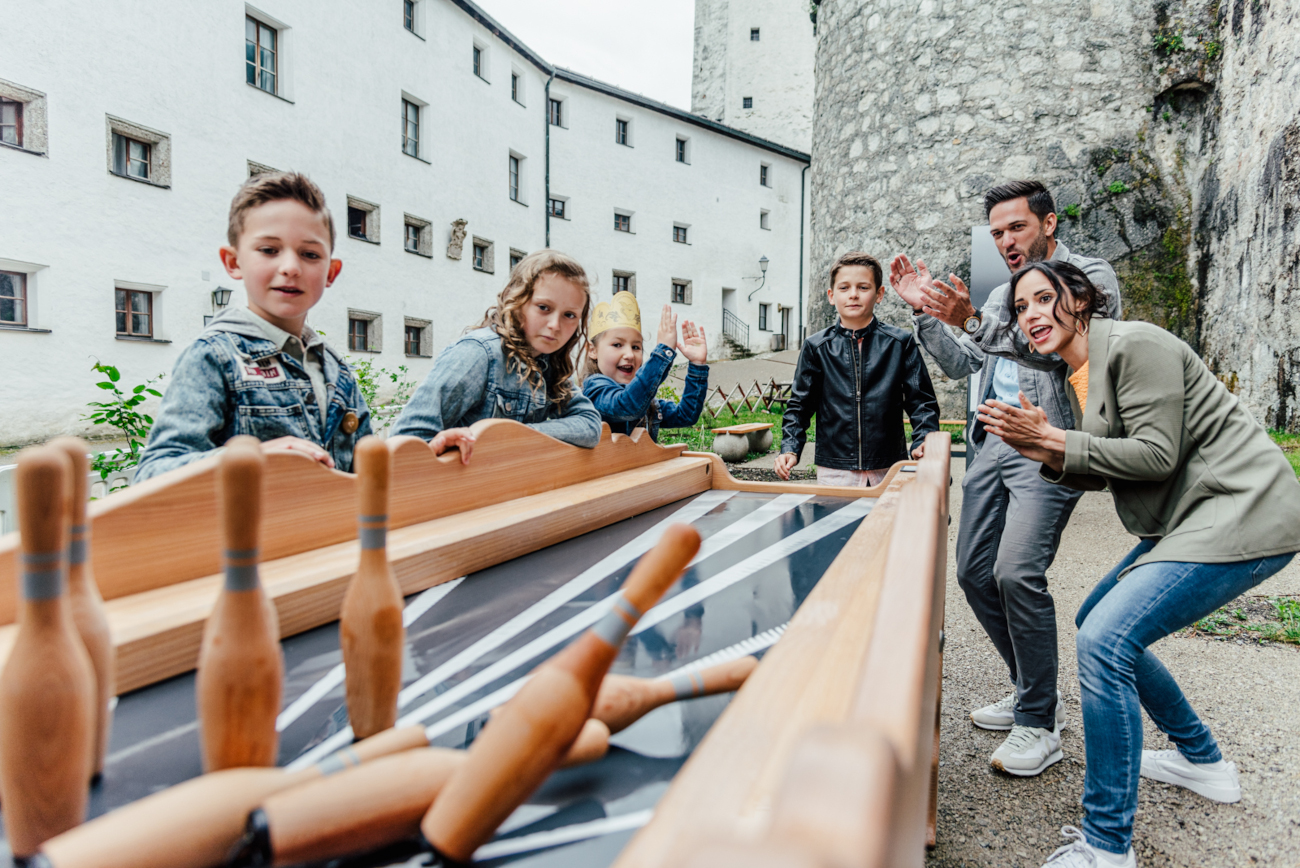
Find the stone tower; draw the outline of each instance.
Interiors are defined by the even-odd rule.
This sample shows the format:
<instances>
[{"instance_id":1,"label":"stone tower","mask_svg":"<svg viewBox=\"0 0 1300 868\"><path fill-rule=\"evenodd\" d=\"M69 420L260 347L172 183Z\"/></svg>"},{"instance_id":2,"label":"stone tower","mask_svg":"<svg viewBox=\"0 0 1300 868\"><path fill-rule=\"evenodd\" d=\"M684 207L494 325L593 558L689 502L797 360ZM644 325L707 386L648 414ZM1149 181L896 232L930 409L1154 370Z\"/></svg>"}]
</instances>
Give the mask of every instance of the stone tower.
<instances>
[{"instance_id":1,"label":"stone tower","mask_svg":"<svg viewBox=\"0 0 1300 868\"><path fill-rule=\"evenodd\" d=\"M813 71L816 41L808 2L801 0L696 0L692 100L692 112L807 153L811 145L811 119L813 104Z\"/></svg>"},{"instance_id":2,"label":"stone tower","mask_svg":"<svg viewBox=\"0 0 1300 868\"><path fill-rule=\"evenodd\" d=\"M1300 430L1300 43L1300 3L1176 0L1134 4L1116 0L970 2L966 0L823 0L820 6L812 164L812 282L818 282L835 255L851 248L865 249L884 259L900 252L923 257L937 273L969 276L971 227L986 222L980 199L987 188L1014 178L1039 178L1053 190L1062 227L1059 237L1077 252L1109 259L1119 275L1126 318L1150 320L1189 341L1228 386L1270 427ZM831 310L813 293L809 328L828 324ZM881 317L901 323L910 315L891 293Z\"/></svg>"}]
</instances>

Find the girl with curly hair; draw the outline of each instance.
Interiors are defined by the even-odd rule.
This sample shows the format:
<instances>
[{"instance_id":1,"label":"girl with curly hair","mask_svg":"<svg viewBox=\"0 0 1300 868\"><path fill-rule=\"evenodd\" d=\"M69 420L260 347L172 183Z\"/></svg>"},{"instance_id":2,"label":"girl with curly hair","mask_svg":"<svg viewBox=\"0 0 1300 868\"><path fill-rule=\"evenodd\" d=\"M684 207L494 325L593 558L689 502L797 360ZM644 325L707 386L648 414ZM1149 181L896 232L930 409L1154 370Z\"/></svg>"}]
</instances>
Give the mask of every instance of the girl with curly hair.
<instances>
[{"instance_id":1,"label":"girl with curly hair","mask_svg":"<svg viewBox=\"0 0 1300 868\"><path fill-rule=\"evenodd\" d=\"M601 436L601 416L573 382L575 347L584 342L590 303L589 281L582 267L573 259L555 250L544 249L528 255L512 270L507 284L481 323L439 354L432 369L398 419L392 434L416 436L429 441L436 455L457 447L463 463L468 463L475 439L468 426L484 418L512 418L554 438L585 448L595 448Z\"/></svg>"}]
</instances>

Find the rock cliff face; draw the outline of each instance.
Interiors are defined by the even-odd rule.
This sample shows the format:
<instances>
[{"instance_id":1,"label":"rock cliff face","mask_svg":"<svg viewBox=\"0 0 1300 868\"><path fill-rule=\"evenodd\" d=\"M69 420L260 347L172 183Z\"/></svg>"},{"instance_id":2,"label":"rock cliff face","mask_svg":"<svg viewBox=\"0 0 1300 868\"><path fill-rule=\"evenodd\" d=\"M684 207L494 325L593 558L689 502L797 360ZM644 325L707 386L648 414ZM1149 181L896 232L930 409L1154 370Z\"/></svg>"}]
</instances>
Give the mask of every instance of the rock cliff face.
<instances>
[{"instance_id":1,"label":"rock cliff face","mask_svg":"<svg viewBox=\"0 0 1300 868\"><path fill-rule=\"evenodd\" d=\"M1300 424L1300 316L1289 310L1300 274L1300 0L1234 0L1230 3L1178 0L1133 4L1112 0L994 3L953 0L825 0L820 7L812 175L814 281L822 278L835 255L859 247L885 259L901 251L925 258L936 272L969 276L969 228L985 222L981 199L987 188L1007 180L1034 177L1053 189L1061 222L1059 237L1076 251L1110 259L1120 278L1126 317L1154 321L1189 341L1266 424L1295 430ZM944 416L961 416L960 384L945 384ZM810 324L820 328L834 315L821 295L810 306ZM911 317L894 297L881 314L900 325Z\"/></svg>"}]
</instances>

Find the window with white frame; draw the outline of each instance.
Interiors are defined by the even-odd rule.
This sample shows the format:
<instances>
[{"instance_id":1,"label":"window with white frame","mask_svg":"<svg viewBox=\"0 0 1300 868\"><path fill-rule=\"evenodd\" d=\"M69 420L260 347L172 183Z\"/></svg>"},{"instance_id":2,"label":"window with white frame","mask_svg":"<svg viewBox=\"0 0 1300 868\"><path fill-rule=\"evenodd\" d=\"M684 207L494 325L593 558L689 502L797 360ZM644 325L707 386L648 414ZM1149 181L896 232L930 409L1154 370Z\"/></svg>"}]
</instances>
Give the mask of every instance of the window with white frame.
<instances>
[{"instance_id":1,"label":"window with white frame","mask_svg":"<svg viewBox=\"0 0 1300 868\"><path fill-rule=\"evenodd\" d=\"M348 335L347 342L349 351L357 352L382 353L382 315L377 312L361 310L348 309Z\"/></svg>"},{"instance_id":2,"label":"window with white frame","mask_svg":"<svg viewBox=\"0 0 1300 868\"><path fill-rule=\"evenodd\" d=\"M380 213L378 205L352 196L347 196L348 235L352 238L378 244L380 240Z\"/></svg>"},{"instance_id":3,"label":"window with white frame","mask_svg":"<svg viewBox=\"0 0 1300 868\"><path fill-rule=\"evenodd\" d=\"M170 135L107 115L108 151L108 169L112 174L162 187L170 187L171 144Z\"/></svg>"},{"instance_id":4,"label":"window with white frame","mask_svg":"<svg viewBox=\"0 0 1300 868\"><path fill-rule=\"evenodd\" d=\"M494 242L477 237L472 238L472 263L475 270L487 273L494 273Z\"/></svg>"},{"instance_id":5,"label":"window with white frame","mask_svg":"<svg viewBox=\"0 0 1300 868\"><path fill-rule=\"evenodd\" d=\"M615 133L615 139L617 144L631 146L630 135L630 128L631 124L630 120L622 118L616 118Z\"/></svg>"},{"instance_id":6,"label":"window with white frame","mask_svg":"<svg viewBox=\"0 0 1300 868\"><path fill-rule=\"evenodd\" d=\"M673 242L685 244L687 243L687 234L688 226L684 224L674 224L673 229Z\"/></svg>"},{"instance_id":7,"label":"window with white frame","mask_svg":"<svg viewBox=\"0 0 1300 868\"><path fill-rule=\"evenodd\" d=\"M152 338L154 334L154 320L153 311L154 294L148 291L119 288L115 288L116 332L119 337Z\"/></svg>"},{"instance_id":8,"label":"window with white frame","mask_svg":"<svg viewBox=\"0 0 1300 868\"><path fill-rule=\"evenodd\" d=\"M404 354L409 357L427 358L432 357L432 324L430 320L410 317L404 317Z\"/></svg>"},{"instance_id":9,"label":"window with white frame","mask_svg":"<svg viewBox=\"0 0 1300 868\"><path fill-rule=\"evenodd\" d=\"M692 281L674 278L672 281L671 298L672 303L677 304L692 304Z\"/></svg>"},{"instance_id":10,"label":"window with white frame","mask_svg":"<svg viewBox=\"0 0 1300 868\"><path fill-rule=\"evenodd\" d=\"M408 252L427 257L432 257L432 230L430 221L408 214L404 214L404 249Z\"/></svg>"},{"instance_id":11,"label":"window with white frame","mask_svg":"<svg viewBox=\"0 0 1300 868\"><path fill-rule=\"evenodd\" d=\"M568 219L567 214L567 198L561 197L551 197L548 201L548 210L551 215L560 219Z\"/></svg>"},{"instance_id":12,"label":"window with white frame","mask_svg":"<svg viewBox=\"0 0 1300 868\"><path fill-rule=\"evenodd\" d=\"M632 214L628 212L615 211L614 216L614 229L617 231L630 233L632 230L631 224Z\"/></svg>"},{"instance_id":13,"label":"window with white frame","mask_svg":"<svg viewBox=\"0 0 1300 868\"><path fill-rule=\"evenodd\" d=\"M279 66L279 33L277 29L251 15L246 15L246 83L272 94L279 94L278 84Z\"/></svg>"},{"instance_id":14,"label":"window with white frame","mask_svg":"<svg viewBox=\"0 0 1300 868\"><path fill-rule=\"evenodd\" d=\"M27 273L0 270L0 326L28 327Z\"/></svg>"},{"instance_id":15,"label":"window with white frame","mask_svg":"<svg viewBox=\"0 0 1300 868\"><path fill-rule=\"evenodd\" d=\"M767 187L771 186L770 164L762 163L760 166L760 185Z\"/></svg>"},{"instance_id":16,"label":"window with white frame","mask_svg":"<svg viewBox=\"0 0 1300 868\"><path fill-rule=\"evenodd\" d=\"M568 124L567 99L560 97L555 97L553 96L548 98L548 123L552 126L567 128Z\"/></svg>"},{"instance_id":17,"label":"window with white frame","mask_svg":"<svg viewBox=\"0 0 1300 868\"><path fill-rule=\"evenodd\" d=\"M510 266L511 271L526 257L527 253L521 250L511 248L509 256Z\"/></svg>"},{"instance_id":18,"label":"window with white frame","mask_svg":"<svg viewBox=\"0 0 1300 868\"><path fill-rule=\"evenodd\" d=\"M520 105L526 105L525 96L525 80L523 75L517 68L511 72L511 99Z\"/></svg>"},{"instance_id":19,"label":"window with white frame","mask_svg":"<svg viewBox=\"0 0 1300 868\"><path fill-rule=\"evenodd\" d=\"M767 210L760 210L760 228L764 230L770 230L770 212Z\"/></svg>"},{"instance_id":20,"label":"window with white frame","mask_svg":"<svg viewBox=\"0 0 1300 868\"><path fill-rule=\"evenodd\" d=\"M20 149L42 156L47 151L47 118L45 94L0 78L0 144Z\"/></svg>"},{"instance_id":21,"label":"window with white frame","mask_svg":"<svg viewBox=\"0 0 1300 868\"><path fill-rule=\"evenodd\" d=\"M758 314L758 329L761 331L769 331L769 315L770 305L766 303L760 303Z\"/></svg>"},{"instance_id":22,"label":"window with white frame","mask_svg":"<svg viewBox=\"0 0 1300 868\"><path fill-rule=\"evenodd\" d=\"M614 294L624 291L631 293L634 297L636 294L636 272L613 269L612 291Z\"/></svg>"},{"instance_id":23,"label":"window with white frame","mask_svg":"<svg viewBox=\"0 0 1300 868\"><path fill-rule=\"evenodd\" d=\"M403 0L403 22L404 28L413 33L416 33L416 0Z\"/></svg>"},{"instance_id":24,"label":"window with white frame","mask_svg":"<svg viewBox=\"0 0 1300 868\"><path fill-rule=\"evenodd\" d=\"M508 187L510 200L526 205L526 197L524 189L526 159L518 153L510 152L508 159Z\"/></svg>"},{"instance_id":25,"label":"window with white frame","mask_svg":"<svg viewBox=\"0 0 1300 868\"><path fill-rule=\"evenodd\" d=\"M689 138L682 136L677 136L675 143L675 161L679 163L689 164Z\"/></svg>"},{"instance_id":26,"label":"window with white frame","mask_svg":"<svg viewBox=\"0 0 1300 868\"><path fill-rule=\"evenodd\" d=\"M488 52L486 46L474 41L472 49L472 66L474 75L485 81L489 81L489 64Z\"/></svg>"},{"instance_id":27,"label":"window with white frame","mask_svg":"<svg viewBox=\"0 0 1300 868\"><path fill-rule=\"evenodd\" d=\"M420 106L410 100L404 98L401 102L402 112L402 152L417 159L420 155L419 145L420 123Z\"/></svg>"}]
</instances>

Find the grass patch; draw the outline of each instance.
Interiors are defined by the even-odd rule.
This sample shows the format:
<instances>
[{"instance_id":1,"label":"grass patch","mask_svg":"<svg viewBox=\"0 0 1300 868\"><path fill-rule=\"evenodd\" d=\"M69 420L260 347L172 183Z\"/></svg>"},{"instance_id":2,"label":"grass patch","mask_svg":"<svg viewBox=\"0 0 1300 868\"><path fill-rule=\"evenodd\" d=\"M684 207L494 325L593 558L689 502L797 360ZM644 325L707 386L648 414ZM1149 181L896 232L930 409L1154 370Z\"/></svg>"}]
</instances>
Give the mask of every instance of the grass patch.
<instances>
[{"instance_id":1,"label":"grass patch","mask_svg":"<svg viewBox=\"0 0 1300 868\"><path fill-rule=\"evenodd\" d=\"M1225 641L1241 640L1256 644L1278 643L1300 646L1300 595L1286 595L1271 597L1260 595L1248 595L1239 598L1185 628L1185 635L1202 637Z\"/></svg>"},{"instance_id":2,"label":"grass patch","mask_svg":"<svg viewBox=\"0 0 1300 868\"><path fill-rule=\"evenodd\" d=\"M1290 433L1272 429L1269 434L1273 441L1279 445L1296 474L1300 478L1300 433Z\"/></svg>"}]
</instances>

